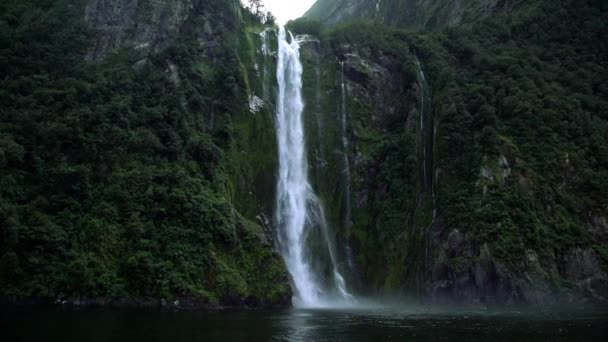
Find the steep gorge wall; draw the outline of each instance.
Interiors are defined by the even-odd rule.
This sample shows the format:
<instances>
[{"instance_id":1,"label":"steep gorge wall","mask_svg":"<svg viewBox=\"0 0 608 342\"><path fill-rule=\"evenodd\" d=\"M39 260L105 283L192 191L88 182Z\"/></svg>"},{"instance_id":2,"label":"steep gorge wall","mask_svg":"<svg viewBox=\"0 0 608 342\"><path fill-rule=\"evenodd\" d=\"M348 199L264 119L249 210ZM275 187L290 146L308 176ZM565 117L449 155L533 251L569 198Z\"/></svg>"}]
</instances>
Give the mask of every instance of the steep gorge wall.
<instances>
[{"instance_id":1,"label":"steep gorge wall","mask_svg":"<svg viewBox=\"0 0 608 342\"><path fill-rule=\"evenodd\" d=\"M259 69L267 59L260 53L262 24L242 9L238 1L142 0L92 0L69 4L63 1L41 4L34 2L3 4L3 33L12 35L2 57L11 63L12 78L3 80L3 90L25 87L23 92L2 92L2 156L9 147L24 152L3 162L2 181L21 177L25 189L9 182L2 187L0 201L3 239L0 245L0 296L14 300L33 297L47 300L66 299L85 304L206 305L289 305L291 292L282 259L274 249L270 219L274 208L276 149L272 106L260 99L264 87Z\"/></svg>"},{"instance_id":2,"label":"steep gorge wall","mask_svg":"<svg viewBox=\"0 0 608 342\"><path fill-rule=\"evenodd\" d=\"M422 214L430 217L427 201L417 197L422 193L422 173L417 164L419 108L418 98L421 93L415 69L414 58L405 44L403 50L391 49L382 50L365 44L344 44L334 37L322 41L313 40L303 45L302 59L304 66L304 92L307 104L305 113L312 183L326 207L326 212L337 243L342 268L350 285L361 293L393 293L398 290L405 290L406 285L403 281L409 271L406 260L409 252L408 241L417 238L417 227L427 223ZM416 208L426 206L416 217Z\"/></svg>"},{"instance_id":3,"label":"steep gorge wall","mask_svg":"<svg viewBox=\"0 0 608 342\"><path fill-rule=\"evenodd\" d=\"M291 295L283 262L272 246L272 224L277 161L273 116L274 55L263 53L262 27L242 12L236 1L150 1L92 0L69 6L62 2L44 6L28 1L3 5L1 60L6 77L1 84L0 100L3 107L0 129L0 221L3 227L0 248L0 295L12 298L97 298L101 304L114 299L179 299L184 303L235 305L286 305ZM311 181L323 201L348 281L358 294L410 294L439 301L481 302L502 304L601 301L607 297L607 195L606 58L605 46L595 44L606 35L605 7L592 1L547 3L536 11L477 22L473 26L428 34L407 32L375 24L354 24L326 30L303 45L305 114ZM510 6L516 2L487 2L488 6Z\"/></svg>"},{"instance_id":4,"label":"steep gorge wall","mask_svg":"<svg viewBox=\"0 0 608 342\"><path fill-rule=\"evenodd\" d=\"M424 29L435 29L447 26L456 26L464 23L468 23L485 18L497 13L509 12L519 5L527 2L520 0L458 0L454 1L438 0L318 0L305 15L306 18L315 19L329 25L333 25L354 20L371 20L394 26ZM534 2L528 2L529 5Z\"/></svg>"},{"instance_id":5,"label":"steep gorge wall","mask_svg":"<svg viewBox=\"0 0 608 342\"><path fill-rule=\"evenodd\" d=\"M592 50L592 41L606 29L596 25L605 14L593 0L586 5L545 3L534 11L505 15L435 36L394 30L378 25L356 23L322 31L320 42L311 48L304 67L309 79L308 99L312 170L334 226L344 265L348 264L349 247L355 260L350 279L362 293L414 294L438 301L499 304L606 301L606 241L604 236L605 196L600 194L605 182L588 184L605 173L602 151L606 137L600 133L605 128L605 93L594 78L585 78L589 88L573 88L567 76L558 78L555 88L547 88L549 70L561 70L550 61L562 52L574 48L586 51L573 65L605 71L604 50ZM341 62L346 80L350 174L351 226L344 223L345 176L340 156ZM577 134L554 125L562 119L596 137L592 155ZM562 94L567 98L582 96L590 102L584 108L567 101L547 101L551 94ZM572 37L564 39L549 28L560 24ZM586 34L567 29L589 21ZM562 138L552 141L549 153L543 146L557 130ZM320 105L312 100L317 93L324 94ZM546 117L546 124L532 123L540 116ZM423 125L419 122L422 106L426 113ZM422 147L424 143L428 157L426 169ZM540 54L535 57L522 57L530 51ZM322 134L314 134L316 127L323 127ZM421 70L428 82L421 82ZM316 72L318 59L324 61ZM311 84L322 84L318 91ZM549 11L557 15L544 18ZM517 98L521 105L509 102ZM578 162L570 160L573 152Z\"/></svg>"}]
</instances>

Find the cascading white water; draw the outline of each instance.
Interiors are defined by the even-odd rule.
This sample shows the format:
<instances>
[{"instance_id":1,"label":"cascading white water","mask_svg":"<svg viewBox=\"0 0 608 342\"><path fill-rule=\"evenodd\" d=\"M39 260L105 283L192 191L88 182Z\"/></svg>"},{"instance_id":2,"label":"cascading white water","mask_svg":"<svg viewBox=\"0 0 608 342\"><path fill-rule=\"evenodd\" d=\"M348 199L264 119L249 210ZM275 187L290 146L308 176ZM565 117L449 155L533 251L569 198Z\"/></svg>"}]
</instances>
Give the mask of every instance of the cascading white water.
<instances>
[{"instance_id":1,"label":"cascading white water","mask_svg":"<svg viewBox=\"0 0 608 342\"><path fill-rule=\"evenodd\" d=\"M351 200L350 195L351 189L350 184L351 180L349 159L348 157L349 143L347 135L347 120L346 97L346 88L344 70L344 62L341 62L341 124L342 146L343 171L344 177L344 212L343 225L346 231L347 236L350 236L351 226ZM346 244L346 258L351 271L354 269L354 263L351 249L349 244Z\"/></svg>"},{"instance_id":2,"label":"cascading white water","mask_svg":"<svg viewBox=\"0 0 608 342\"><path fill-rule=\"evenodd\" d=\"M419 75L419 82L421 90L420 117L420 121L419 130L422 158L422 170L423 176L422 183L426 191L427 183L427 159L426 155L427 153L426 148L425 115L426 83L426 79L420 63L417 57L415 57L417 68Z\"/></svg>"},{"instance_id":3,"label":"cascading white water","mask_svg":"<svg viewBox=\"0 0 608 342\"><path fill-rule=\"evenodd\" d=\"M420 143L422 150L423 183L424 191L428 191L427 166L427 151L428 145L426 140L427 136L425 129L425 121L427 120L425 116L425 106L428 106L427 99L430 101L430 95L428 86L422 66L417 56L414 56L418 72L419 84L421 93L420 106ZM433 175L431 175L430 184L430 191L433 209L432 210L432 220L425 229L425 235L424 239L425 245L424 266L427 270L430 263L429 238L430 230L436 221L437 213L435 190ZM435 134L435 127L434 124L431 139L432 139L431 144L434 144ZM432 153L431 155L431 164L432 162Z\"/></svg>"},{"instance_id":4,"label":"cascading white water","mask_svg":"<svg viewBox=\"0 0 608 342\"><path fill-rule=\"evenodd\" d=\"M347 181L346 183L347 201L350 202L350 172L348 156L348 139L346 134L347 126L346 97L346 88L344 76L344 62L341 62L341 126L342 144L343 152L342 150L343 160L343 172ZM350 213L346 216L350 220ZM348 205L348 210L350 211L350 205Z\"/></svg>"},{"instance_id":5,"label":"cascading white water","mask_svg":"<svg viewBox=\"0 0 608 342\"><path fill-rule=\"evenodd\" d=\"M416 55L415 59L419 76L419 82L421 91L420 108L420 142L422 149L423 175L423 184L425 187L425 191L427 191L429 181L430 180L430 191L433 202L433 220L436 218L435 191L433 170L431 170L431 178L427 179L427 171L429 163L431 169L433 168L432 163L432 154L429 162L427 155L429 147L425 125L428 120L425 115L426 111L430 105L430 92L422 66ZM431 146L434 145L435 133L436 135L435 127L431 116L432 131L431 136Z\"/></svg>"},{"instance_id":6,"label":"cascading white water","mask_svg":"<svg viewBox=\"0 0 608 342\"><path fill-rule=\"evenodd\" d=\"M285 30L281 26L278 37L277 72L278 92L276 114L276 125L279 155L279 175L277 189L277 204L276 219L278 226L278 243L292 280L295 292L294 305L308 307L321 307L330 305L335 299L342 300L350 299L344 280L338 270L332 240L328 232L322 208L308 181L304 128L302 118L304 107L302 95L302 66L299 53L299 42L289 33L289 42ZM315 223L321 227L333 271L334 288L328 288L311 261L318 251L310 251L306 242L311 228Z\"/></svg>"}]
</instances>

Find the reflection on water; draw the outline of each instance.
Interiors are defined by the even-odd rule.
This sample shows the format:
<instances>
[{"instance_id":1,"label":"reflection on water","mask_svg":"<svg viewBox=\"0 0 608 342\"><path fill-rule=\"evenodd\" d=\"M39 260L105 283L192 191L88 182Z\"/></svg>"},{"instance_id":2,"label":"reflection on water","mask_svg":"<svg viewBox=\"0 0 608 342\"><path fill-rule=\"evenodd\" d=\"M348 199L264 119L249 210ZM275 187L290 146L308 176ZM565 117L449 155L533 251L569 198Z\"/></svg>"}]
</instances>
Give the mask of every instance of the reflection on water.
<instances>
[{"instance_id":1,"label":"reflection on water","mask_svg":"<svg viewBox=\"0 0 608 342\"><path fill-rule=\"evenodd\" d=\"M113 311L109 310L61 311L49 309L0 309L0 335L7 341L171 341L382 341L608 341L608 312L605 307L601 310L556 311L548 310L533 313L520 311L498 312L487 310L444 310L420 308L406 310L370 308L357 309L214 312Z\"/></svg>"}]
</instances>

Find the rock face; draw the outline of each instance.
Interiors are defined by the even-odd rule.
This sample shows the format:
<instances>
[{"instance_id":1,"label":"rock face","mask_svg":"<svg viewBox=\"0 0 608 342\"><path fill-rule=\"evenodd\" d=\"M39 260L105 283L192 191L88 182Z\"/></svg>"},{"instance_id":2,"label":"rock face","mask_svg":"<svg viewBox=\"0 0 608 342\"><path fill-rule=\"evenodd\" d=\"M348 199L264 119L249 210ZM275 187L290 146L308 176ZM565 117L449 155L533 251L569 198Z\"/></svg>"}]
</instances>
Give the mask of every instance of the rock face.
<instances>
[{"instance_id":1,"label":"rock face","mask_svg":"<svg viewBox=\"0 0 608 342\"><path fill-rule=\"evenodd\" d=\"M57 94L40 96L27 106L17 99L3 113L3 120L17 113L31 113L45 107L44 125L54 126L67 119L77 135L58 134L46 140L63 146L52 152L48 145L28 143L34 136L22 130L34 116L3 131L0 141L0 162L3 179L11 174L28 174L27 186L37 199L62 196L62 213L74 212L73 220L44 205L1 196L0 234L11 239L0 238L0 296L18 304L22 299L78 306L132 305L177 307L238 306L288 306L292 295L283 260L272 245L272 227L267 217L272 217L277 153L272 109L258 97L263 87L254 67L268 60L267 70L272 70L271 59L260 54L259 20L243 10L238 0L113 0L47 1L25 0L3 4L13 23L5 36L15 40L0 52L1 60L17 59L24 50L22 63L10 63L12 75L28 75L11 84L18 87L31 81L33 65L39 66L35 78L48 79L52 73L55 82L39 82L27 91ZM62 185L63 175L44 173L59 162L68 170L82 170L82 177L66 176L79 194ZM69 151L64 141L98 136L86 152L83 146ZM37 168L24 161L23 154L35 155L46 166ZM46 218L44 227L26 219L36 215ZM52 248L46 248L53 236L62 236ZM24 99L32 94L23 91L15 96ZM88 112L101 120L88 121ZM112 137L100 133L111 127ZM40 239L27 232L41 231ZM2 82L4 89L10 81L8 75ZM78 84L69 90L60 85Z\"/></svg>"},{"instance_id":2,"label":"rock face","mask_svg":"<svg viewBox=\"0 0 608 342\"><path fill-rule=\"evenodd\" d=\"M269 77L263 80L258 69L263 63L266 69L272 70L271 60L262 56L260 46L271 42L262 42L257 34L246 32L244 28L251 19L243 13L239 0L87 0L83 10L84 21L91 30L91 43L86 58L87 62L100 63L114 53L127 52L130 60L136 59L132 68L139 74L144 74L149 66L163 56L163 72L177 90L188 85L180 78L192 70L185 70L179 59L170 53L162 55L164 50L175 48L176 42L197 53L199 72L197 80L201 95L196 98L206 104L211 103L211 111L204 107L201 113L212 129L216 121L214 108L227 106L220 100L212 100L208 98L212 90L206 88L217 72L223 67L229 75L221 79L222 84L231 89L220 95L231 99L230 119L247 130L242 135L257 141L237 141L239 152L252 156L238 158L229 162L231 167L240 172L234 176L234 196L232 203L239 214L258 224L253 230L260 241L249 241L245 248L252 253L273 251L271 226L266 217L271 217L274 203L274 178L271 170L275 169L276 147L271 108L256 94L271 81ZM288 285L289 281L286 275L274 284L268 284L274 293L257 297L244 295L242 289L230 289L218 298L220 305L237 306L288 305L291 295ZM279 255L274 253L264 266L274 269L264 270L260 274L271 274L275 272ZM229 277L240 280L227 270L208 276L223 279ZM262 157L246 150L260 149L266 151ZM182 107L187 108L192 95L181 100ZM247 115L239 115L240 108L248 108ZM239 232L248 234L252 229L242 228ZM245 50L252 53L238 54ZM233 273L247 272L241 269Z\"/></svg>"},{"instance_id":3,"label":"rock face","mask_svg":"<svg viewBox=\"0 0 608 342\"><path fill-rule=\"evenodd\" d=\"M174 39L194 7L193 0L175 0L171 1L155 0L148 1L136 0L88 0L85 11L85 20L95 32L95 42L87 58L92 61L100 61L108 52L121 47L129 47L141 51L142 55L158 51L167 45L170 40Z\"/></svg>"},{"instance_id":4,"label":"rock face","mask_svg":"<svg viewBox=\"0 0 608 342\"><path fill-rule=\"evenodd\" d=\"M347 282L350 286L364 291L381 288L391 279L388 264L398 265L395 260L386 258L403 252L396 251L404 236L401 232L390 230L382 231L381 222L398 215L401 220L415 207L415 201L404 203L398 213L384 209L397 195L401 198L415 197L410 188L400 194L396 191L389 193L398 184L415 183L416 171L404 169L402 174L389 181L384 171L397 161L394 152L416 154L416 143L408 138L414 137L416 131L415 92L411 86L417 82L415 74L403 73L403 65L413 63L413 59L358 45L342 44L328 50L324 44L309 43L302 46L302 58L304 66L304 93L307 103L304 116L308 143L309 160L314 161L310 174L316 190L325 206L328 220L335 234L339 258L344 265ZM403 145L397 147L380 145L380 137L392 137ZM342 156L345 147L348 153L347 166ZM345 132L341 129L344 121ZM415 167L410 162L407 167Z\"/></svg>"},{"instance_id":5,"label":"rock face","mask_svg":"<svg viewBox=\"0 0 608 342\"><path fill-rule=\"evenodd\" d=\"M353 19L373 19L389 25L425 28L433 28L458 25L463 22L483 18L498 12L508 11L523 1L519 0L506 1L492 0L476 0L472 1L460 0L451 1L445 0L318 0L305 15L308 18L320 20L327 24L331 25Z\"/></svg>"},{"instance_id":6,"label":"rock face","mask_svg":"<svg viewBox=\"0 0 608 342\"><path fill-rule=\"evenodd\" d=\"M608 300L608 278L606 273L601 269L598 257L595 251L591 249L585 249L577 248L569 251L564 258L565 271L564 272L566 278L572 282L578 287L595 298Z\"/></svg>"},{"instance_id":7,"label":"rock face","mask_svg":"<svg viewBox=\"0 0 608 342\"><path fill-rule=\"evenodd\" d=\"M473 303L477 302L502 305L519 303L548 304L570 302L579 302L583 298L597 302L602 302L608 300L608 277L602 269L595 250L577 248L569 250L564 256L542 259L536 251L530 249L526 251L525 261L518 264L514 270L513 264L509 267L492 253L492 248L488 243L477 247L472 239L455 231L451 231L445 243L440 239L434 240L440 245L434 247L438 254L434 261L428 291L433 301L441 303ZM555 282L566 282L570 286L564 287Z\"/></svg>"},{"instance_id":8,"label":"rock face","mask_svg":"<svg viewBox=\"0 0 608 342\"><path fill-rule=\"evenodd\" d=\"M597 214L589 213L589 221L587 225L587 229L590 235L596 239L601 240L608 240L608 219L604 216L602 216Z\"/></svg>"},{"instance_id":9,"label":"rock face","mask_svg":"<svg viewBox=\"0 0 608 342\"><path fill-rule=\"evenodd\" d=\"M364 0L320 0L322 1L317 1L305 15L307 17L321 20L328 24L332 25L350 18L359 17L363 7L368 1Z\"/></svg>"},{"instance_id":10,"label":"rock face","mask_svg":"<svg viewBox=\"0 0 608 342\"><path fill-rule=\"evenodd\" d=\"M195 33L199 38L199 43L211 46L219 44L214 40L214 35L219 35L216 29L222 25L230 26L234 18L226 17L226 13L217 9L223 6L231 9L238 8L237 2L230 0L219 6L217 2L210 2L199 0L88 0L84 12L85 21L93 31L94 41L87 56L88 61L98 62L103 59L109 52L122 48L134 49L142 59L149 54L157 53L168 46L178 38L181 33Z\"/></svg>"},{"instance_id":11,"label":"rock face","mask_svg":"<svg viewBox=\"0 0 608 342\"><path fill-rule=\"evenodd\" d=\"M430 276L430 282L426 289L433 300L439 302L478 302L500 304L526 303L541 304L586 301L605 302L608 298L608 277L602 266L599 255L593 248L571 247L562 253L556 252L549 253L529 248L525 250L524 258L516 262L510 261L496 255L495 245L491 243L479 244L474 237L449 228L439 221L432 226L429 244L434 256L428 261ZM528 183L524 175L514 173L518 163L503 154L495 160L484 160L475 185L484 197L491 196L493 187L505 185L517 179L519 190L528 191L530 186L521 187L522 180ZM599 243L605 240L606 223L603 216L589 213L588 234L595 237ZM502 222L498 222L495 229L503 229Z\"/></svg>"},{"instance_id":12,"label":"rock face","mask_svg":"<svg viewBox=\"0 0 608 342\"><path fill-rule=\"evenodd\" d=\"M324 204L348 284L367 294L424 294L437 302L498 303L550 303L564 301L605 301L608 297L608 211L604 179L606 171L604 95L600 77L606 73L593 42L603 19L599 2L516 0L319 0L307 16L333 24L361 17L400 27L432 29L470 23L473 27L457 28L430 34L373 24L338 25L325 31L320 41L310 37L303 44L306 131L312 183ZM186 307L212 300L218 305L284 305L290 300L289 279L279 255L273 251L271 218L275 201L277 153L273 103L275 59L276 35L259 36L260 23L247 21L236 0L85 0L70 9L90 27L90 35L69 33L80 46L72 57L93 73L85 79L55 79L62 76L48 60L62 60L75 47L62 35L31 35L31 22L8 15L7 37L16 37L15 51L0 51L13 76L3 78L6 119L12 124L1 129L0 168L3 174L1 225L6 232L0 242L0 294L42 295L61 302L96 291L102 299L74 299L74 305L103 305L110 294L163 298L170 291L176 292L165 300L142 300L141 304ZM553 5L517 15L517 20L475 21L493 14L541 3ZM570 63L581 71L561 73L559 61L571 50ZM41 32L54 33L57 20L42 20ZM29 1L16 12L37 7L36 0ZM45 73L28 77L36 64ZM564 21L564 35L553 28ZM39 46L41 55L25 49ZM67 7L66 1L45 2ZM100 263L96 250L107 254Z\"/></svg>"},{"instance_id":13,"label":"rock face","mask_svg":"<svg viewBox=\"0 0 608 342\"><path fill-rule=\"evenodd\" d=\"M441 53L432 46L425 51L416 40L430 36L425 33L417 35L373 24L352 23L328 28L324 38L316 49L304 50L306 86L321 84L322 103L314 103L314 89L309 90L308 140L315 144L310 150L315 183L328 206L328 213L336 230L338 247L350 246L356 258L353 269L363 285L359 290L369 293L424 293L435 302L480 303L503 305L527 303L602 302L607 301L606 246L608 228L605 201L586 203L560 203L560 195L573 201L587 201L590 193L580 192L581 173L571 155L566 152L556 161L538 157L532 163L532 152L522 150L524 138L513 130L490 136L496 147L490 153L466 148L458 149L455 145L474 146L482 135L484 115L508 125L512 124L509 117L495 117L506 112L496 100L502 90L491 81L486 81L490 109L482 107L471 93L479 75L479 69L455 43ZM373 19L392 25L430 29L470 23L474 30L482 30L492 25L476 20L498 13L517 11L517 16L539 2L481 0L477 1L406 0L402 1L330 0L317 2L305 16L331 25L359 18ZM346 111L352 218L350 229L343 223L344 203L343 167L335 156L341 154L339 115L344 106ZM468 27L454 28L442 33L447 41L467 35ZM526 47L527 35L509 37ZM454 70L452 85L442 89L441 82L450 83L450 70ZM442 53L449 54L450 63L439 62ZM465 68L475 76L463 82ZM346 97L342 105L340 91L343 80ZM460 96L468 99L459 104L449 99ZM514 78L510 71L500 73L507 79ZM496 23L509 22L505 17L496 17ZM314 133L316 126L323 127L324 133ZM470 124L481 127L460 130ZM321 117L320 124L313 122L314 117ZM422 108L427 115L420 121ZM503 45L490 45L507 51ZM542 128L525 126L532 131ZM321 108L316 114L310 108ZM544 9L534 14L541 17ZM375 37L374 30L383 32Z\"/></svg>"}]
</instances>

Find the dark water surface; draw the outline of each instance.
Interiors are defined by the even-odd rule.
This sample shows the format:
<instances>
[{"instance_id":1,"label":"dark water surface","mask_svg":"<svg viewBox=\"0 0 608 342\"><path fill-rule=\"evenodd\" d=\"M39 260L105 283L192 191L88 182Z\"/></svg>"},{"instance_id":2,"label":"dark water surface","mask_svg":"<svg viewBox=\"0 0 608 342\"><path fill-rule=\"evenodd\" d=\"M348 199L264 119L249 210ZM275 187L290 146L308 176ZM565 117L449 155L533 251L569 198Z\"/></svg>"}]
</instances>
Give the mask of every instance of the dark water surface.
<instances>
[{"instance_id":1,"label":"dark water surface","mask_svg":"<svg viewBox=\"0 0 608 342\"><path fill-rule=\"evenodd\" d=\"M0 341L126 341L332 341L564 341L608 341L608 311L603 309L562 312L552 310L529 312L518 311L494 312L487 310L470 310L466 311L365 309L325 310L242 311L202 312L185 312L118 310L64 310L32 308L0 308Z\"/></svg>"}]
</instances>

